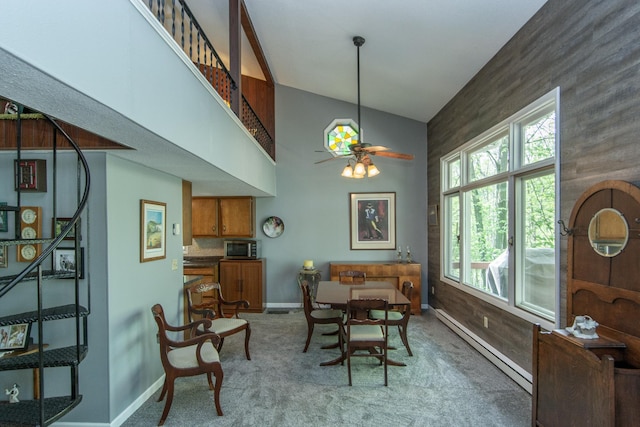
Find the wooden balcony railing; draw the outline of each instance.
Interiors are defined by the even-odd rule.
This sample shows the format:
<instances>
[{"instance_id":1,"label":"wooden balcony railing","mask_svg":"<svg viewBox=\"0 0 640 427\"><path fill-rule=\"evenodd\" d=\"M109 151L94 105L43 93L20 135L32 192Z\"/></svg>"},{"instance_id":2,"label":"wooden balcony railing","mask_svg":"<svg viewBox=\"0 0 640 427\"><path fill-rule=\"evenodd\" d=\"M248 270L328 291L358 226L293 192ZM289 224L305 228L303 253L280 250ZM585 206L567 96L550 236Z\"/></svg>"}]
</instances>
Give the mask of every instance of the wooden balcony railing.
<instances>
[{"instance_id":1,"label":"wooden balcony railing","mask_svg":"<svg viewBox=\"0 0 640 427\"><path fill-rule=\"evenodd\" d=\"M147 0L147 6L173 38L193 62L205 78L233 111L239 111L238 117L249 132L270 157L275 161L275 145L272 126L266 126L255 111L271 111L267 115L272 117L274 106L251 106L244 93L241 95L240 108L232 108L233 92L238 90L238 85L234 80L208 38L184 0Z\"/></svg>"}]
</instances>

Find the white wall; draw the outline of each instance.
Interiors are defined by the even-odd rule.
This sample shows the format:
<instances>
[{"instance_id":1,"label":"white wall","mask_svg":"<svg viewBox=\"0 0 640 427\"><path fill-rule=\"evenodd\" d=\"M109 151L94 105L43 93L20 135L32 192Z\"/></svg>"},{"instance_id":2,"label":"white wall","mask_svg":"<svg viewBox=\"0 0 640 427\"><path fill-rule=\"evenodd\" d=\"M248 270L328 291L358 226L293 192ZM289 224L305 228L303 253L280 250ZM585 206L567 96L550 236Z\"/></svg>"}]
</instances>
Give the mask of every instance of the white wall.
<instances>
[{"instance_id":1,"label":"white wall","mask_svg":"<svg viewBox=\"0 0 640 427\"><path fill-rule=\"evenodd\" d=\"M106 225L108 270L108 293L107 297L109 330L107 339L109 343L109 378L110 420L118 415L163 374L160 362L156 337L157 328L150 310L153 304L160 303L165 309L168 321L173 324L182 324L181 310L183 277L181 261L176 270L172 270L172 260L182 260L182 236L172 234L172 223L182 223L182 180L109 155L107 159L106 195L107 211ZM166 203L166 259L140 263L140 199Z\"/></svg>"}]
</instances>

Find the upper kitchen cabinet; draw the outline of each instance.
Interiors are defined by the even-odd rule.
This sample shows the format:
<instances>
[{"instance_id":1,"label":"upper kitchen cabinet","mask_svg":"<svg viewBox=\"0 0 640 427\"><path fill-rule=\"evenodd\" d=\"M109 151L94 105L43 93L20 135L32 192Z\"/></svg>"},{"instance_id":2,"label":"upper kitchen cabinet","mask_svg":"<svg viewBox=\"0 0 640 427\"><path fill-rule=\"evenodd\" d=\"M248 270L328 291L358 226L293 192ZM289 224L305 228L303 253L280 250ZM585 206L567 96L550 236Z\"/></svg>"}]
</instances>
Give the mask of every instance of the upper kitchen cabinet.
<instances>
[{"instance_id":1,"label":"upper kitchen cabinet","mask_svg":"<svg viewBox=\"0 0 640 427\"><path fill-rule=\"evenodd\" d=\"M255 205L253 197L230 197L226 198L219 198L219 213L220 237L255 237L254 225L255 221Z\"/></svg>"},{"instance_id":2,"label":"upper kitchen cabinet","mask_svg":"<svg viewBox=\"0 0 640 427\"><path fill-rule=\"evenodd\" d=\"M210 197L192 197L191 209L192 221L192 237L219 237L218 228L218 199Z\"/></svg>"},{"instance_id":3,"label":"upper kitchen cabinet","mask_svg":"<svg viewBox=\"0 0 640 427\"><path fill-rule=\"evenodd\" d=\"M192 223L193 237L255 237L255 205L253 197L193 197L192 202Z\"/></svg>"}]
</instances>

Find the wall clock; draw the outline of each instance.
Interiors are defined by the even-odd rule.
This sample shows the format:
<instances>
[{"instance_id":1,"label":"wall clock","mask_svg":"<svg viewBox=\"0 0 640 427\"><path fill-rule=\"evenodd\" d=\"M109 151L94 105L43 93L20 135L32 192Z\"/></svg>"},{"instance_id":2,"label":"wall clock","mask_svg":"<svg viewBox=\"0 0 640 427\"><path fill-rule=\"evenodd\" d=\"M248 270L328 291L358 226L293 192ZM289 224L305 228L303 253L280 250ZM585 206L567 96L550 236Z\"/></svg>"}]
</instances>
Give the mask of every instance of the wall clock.
<instances>
[{"instance_id":1,"label":"wall clock","mask_svg":"<svg viewBox=\"0 0 640 427\"><path fill-rule=\"evenodd\" d=\"M19 216L20 224L20 238L23 240L42 239L42 211L41 207L33 206L24 206L20 208ZM41 254L41 244L36 244L26 243L17 246L17 262L30 262Z\"/></svg>"}]
</instances>

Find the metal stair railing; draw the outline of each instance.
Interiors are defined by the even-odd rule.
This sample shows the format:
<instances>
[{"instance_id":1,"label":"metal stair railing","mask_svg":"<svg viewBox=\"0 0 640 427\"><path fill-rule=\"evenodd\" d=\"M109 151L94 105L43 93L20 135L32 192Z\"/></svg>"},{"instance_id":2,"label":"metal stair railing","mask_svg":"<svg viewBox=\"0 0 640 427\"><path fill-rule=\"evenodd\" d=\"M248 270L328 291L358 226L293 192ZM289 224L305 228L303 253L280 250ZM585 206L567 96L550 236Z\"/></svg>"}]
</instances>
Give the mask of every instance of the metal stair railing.
<instances>
[{"instance_id":1,"label":"metal stair railing","mask_svg":"<svg viewBox=\"0 0 640 427\"><path fill-rule=\"evenodd\" d=\"M37 353L13 358L0 359L0 370L38 369L38 399L0 406L0 425L32 425L45 426L54 422L78 405L82 397L78 392L78 365L84 358L88 350L87 339L87 317L90 312L90 280L87 274L86 293L87 307L80 306L80 270L77 266L81 259L80 240L80 217L87 205L90 187L90 174L88 162L77 143L67 134L53 118L47 115L42 115L54 127L54 135L52 147L53 165L52 206L54 221L57 217L57 156L58 152L57 133L61 134L77 155L76 187L78 204L75 212L57 236L50 239L23 239L19 236L18 215L21 205L21 193L19 184L17 188L17 206L3 208L15 212L16 239L0 241L1 246L10 246L20 244L48 244L34 260L18 274L0 278L0 299L24 281L37 281L37 309L33 311L0 318L0 324L7 325L28 322L37 324L38 334ZM75 345L45 351L43 321L75 318ZM43 291L43 281L47 278L74 278L74 302L64 306L44 308ZM43 263L63 241L73 229L74 233L74 244L76 267L74 274L43 270ZM55 366L66 366L71 368L71 396L44 397L44 368ZM16 143L17 161L21 158L21 107L17 115Z\"/></svg>"}]
</instances>

